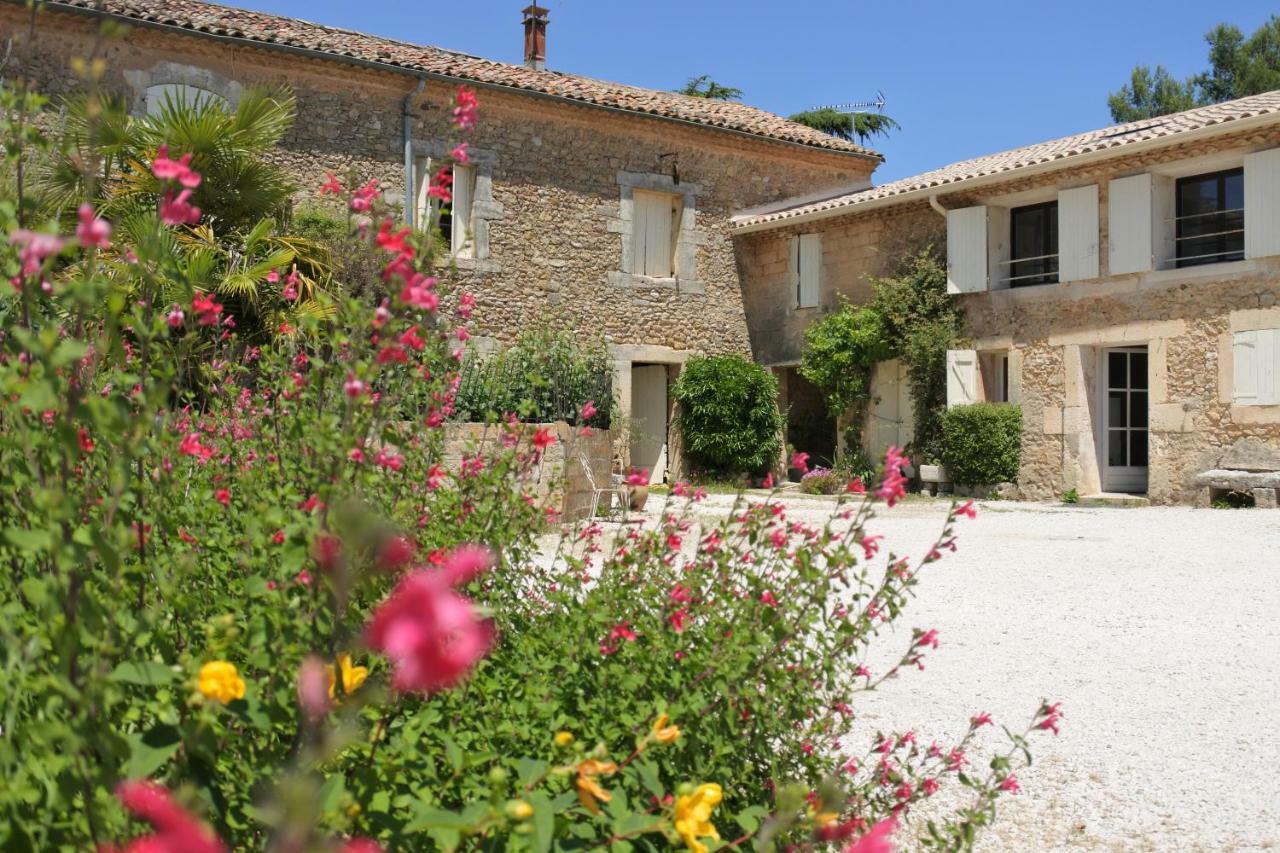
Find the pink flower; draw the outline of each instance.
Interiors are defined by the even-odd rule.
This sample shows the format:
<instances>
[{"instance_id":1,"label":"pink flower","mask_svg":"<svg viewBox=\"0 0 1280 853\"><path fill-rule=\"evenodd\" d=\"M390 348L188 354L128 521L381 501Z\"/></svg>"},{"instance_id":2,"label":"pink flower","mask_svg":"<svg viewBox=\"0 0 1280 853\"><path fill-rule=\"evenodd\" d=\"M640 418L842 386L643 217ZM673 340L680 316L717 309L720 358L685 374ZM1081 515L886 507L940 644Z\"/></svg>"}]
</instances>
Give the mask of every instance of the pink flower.
<instances>
[{"instance_id":1,"label":"pink flower","mask_svg":"<svg viewBox=\"0 0 1280 853\"><path fill-rule=\"evenodd\" d=\"M197 294L193 299L192 309L198 316L198 324L202 326L210 326L219 324L219 316L224 308L211 297Z\"/></svg>"},{"instance_id":2,"label":"pink flower","mask_svg":"<svg viewBox=\"0 0 1280 853\"><path fill-rule=\"evenodd\" d=\"M181 308L176 305L170 311L166 318L166 322L171 329L179 329L184 323L185 319L185 315Z\"/></svg>"},{"instance_id":3,"label":"pink flower","mask_svg":"<svg viewBox=\"0 0 1280 853\"><path fill-rule=\"evenodd\" d=\"M432 178L428 188L428 195L438 199L443 203L449 203L452 199L451 189L453 182L452 169L443 166Z\"/></svg>"},{"instance_id":4,"label":"pink flower","mask_svg":"<svg viewBox=\"0 0 1280 853\"><path fill-rule=\"evenodd\" d=\"M991 716L988 712L982 712L971 718L971 728L976 729L986 725L993 725L993 720Z\"/></svg>"},{"instance_id":5,"label":"pink flower","mask_svg":"<svg viewBox=\"0 0 1280 853\"><path fill-rule=\"evenodd\" d=\"M453 586L483 570L473 546L457 549L446 558L443 570L419 570L405 576L388 599L377 608L366 630L366 641L369 647L386 655L392 663L392 685L400 692L427 693L441 690L458 683L487 652L493 640L493 629L480 618L469 600L455 592Z\"/></svg>"},{"instance_id":6,"label":"pink flower","mask_svg":"<svg viewBox=\"0 0 1280 853\"><path fill-rule=\"evenodd\" d=\"M88 430L82 426L78 431L78 441L80 449L84 453L91 453L95 450L95 445Z\"/></svg>"},{"instance_id":7,"label":"pink flower","mask_svg":"<svg viewBox=\"0 0 1280 853\"><path fill-rule=\"evenodd\" d=\"M390 254L398 254L406 252L412 254L412 249L406 242L411 233L411 229L407 226L396 232L392 232L393 222L389 216L382 223L378 232L375 236L375 244Z\"/></svg>"},{"instance_id":8,"label":"pink flower","mask_svg":"<svg viewBox=\"0 0 1280 853\"><path fill-rule=\"evenodd\" d=\"M415 555L416 548L412 541L404 536L393 536L383 543L379 551L377 559L379 568L385 571L394 571L409 563Z\"/></svg>"},{"instance_id":9,"label":"pink flower","mask_svg":"<svg viewBox=\"0 0 1280 853\"><path fill-rule=\"evenodd\" d=\"M469 145L466 141L455 146L450 155L455 162L461 164L468 164L471 162L468 150Z\"/></svg>"},{"instance_id":10,"label":"pink flower","mask_svg":"<svg viewBox=\"0 0 1280 853\"><path fill-rule=\"evenodd\" d=\"M476 305L476 299L472 294L464 293L459 299L458 315L464 319L469 319Z\"/></svg>"},{"instance_id":11,"label":"pink flower","mask_svg":"<svg viewBox=\"0 0 1280 853\"><path fill-rule=\"evenodd\" d=\"M901 468L908 462L899 449L891 446L886 452L884 471L884 477L876 492L877 496L885 500L888 507L892 508L896 502L905 496L905 485L907 481L901 472Z\"/></svg>"},{"instance_id":12,"label":"pink flower","mask_svg":"<svg viewBox=\"0 0 1280 853\"><path fill-rule=\"evenodd\" d=\"M593 401L587 401L581 408L579 414L579 422L587 422L599 412Z\"/></svg>"},{"instance_id":13,"label":"pink flower","mask_svg":"<svg viewBox=\"0 0 1280 853\"><path fill-rule=\"evenodd\" d=\"M798 470L802 473L809 471L808 464L809 454L804 452L794 452L791 458L790 467Z\"/></svg>"},{"instance_id":14,"label":"pink flower","mask_svg":"<svg viewBox=\"0 0 1280 853\"><path fill-rule=\"evenodd\" d=\"M229 507L231 496L229 489L221 488L214 492L214 499L225 507Z\"/></svg>"},{"instance_id":15,"label":"pink flower","mask_svg":"<svg viewBox=\"0 0 1280 853\"><path fill-rule=\"evenodd\" d=\"M973 519L977 518L973 500L969 500L957 507L954 512L955 516L964 516Z\"/></svg>"},{"instance_id":16,"label":"pink flower","mask_svg":"<svg viewBox=\"0 0 1280 853\"><path fill-rule=\"evenodd\" d=\"M931 796L940 789L940 785L933 777L922 779L921 788L926 797Z\"/></svg>"},{"instance_id":17,"label":"pink flower","mask_svg":"<svg viewBox=\"0 0 1280 853\"><path fill-rule=\"evenodd\" d=\"M151 824L155 831L152 835L133 840L123 848L123 853L224 853L227 848L208 828L178 805L163 786L149 781L124 781L117 786L116 795L126 810L138 818Z\"/></svg>"},{"instance_id":18,"label":"pink flower","mask_svg":"<svg viewBox=\"0 0 1280 853\"><path fill-rule=\"evenodd\" d=\"M769 472L765 477L762 483L762 488L767 489L772 489L774 485L774 480L773 473Z\"/></svg>"},{"instance_id":19,"label":"pink flower","mask_svg":"<svg viewBox=\"0 0 1280 853\"><path fill-rule=\"evenodd\" d=\"M354 192L350 204L350 209L355 212L368 212L372 207L374 199L378 193L378 183L376 179L371 179L368 183Z\"/></svg>"},{"instance_id":20,"label":"pink flower","mask_svg":"<svg viewBox=\"0 0 1280 853\"><path fill-rule=\"evenodd\" d=\"M1003 792L1014 794L1020 793L1020 786L1014 774L1010 773L1000 782L999 789Z\"/></svg>"},{"instance_id":21,"label":"pink flower","mask_svg":"<svg viewBox=\"0 0 1280 853\"><path fill-rule=\"evenodd\" d=\"M167 191L159 206L159 214L163 224L172 225L194 224L200 220L201 210L188 202L193 192L189 189L184 189L175 197L172 190Z\"/></svg>"},{"instance_id":22,"label":"pink flower","mask_svg":"<svg viewBox=\"0 0 1280 853\"><path fill-rule=\"evenodd\" d=\"M777 600L770 591L766 590L760 597L760 601L764 604L771 607L775 607L779 604Z\"/></svg>"},{"instance_id":23,"label":"pink flower","mask_svg":"<svg viewBox=\"0 0 1280 853\"><path fill-rule=\"evenodd\" d=\"M687 610L683 608L672 613L668 618L673 630L677 633L682 633L685 627L689 615Z\"/></svg>"},{"instance_id":24,"label":"pink flower","mask_svg":"<svg viewBox=\"0 0 1280 853\"><path fill-rule=\"evenodd\" d=\"M648 485L650 480L650 473L648 469L643 469L631 468L625 480L625 485L636 487Z\"/></svg>"},{"instance_id":25,"label":"pink flower","mask_svg":"<svg viewBox=\"0 0 1280 853\"><path fill-rule=\"evenodd\" d=\"M383 853L383 848L377 841L366 838L352 838L347 841L341 849L341 853Z\"/></svg>"},{"instance_id":26,"label":"pink flower","mask_svg":"<svg viewBox=\"0 0 1280 853\"><path fill-rule=\"evenodd\" d=\"M614 626L607 637L601 641L600 650L602 655L607 656L617 651L621 641L634 642L638 636L630 626L628 622L621 622Z\"/></svg>"},{"instance_id":27,"label":"pink flower","mask_svg":"<svg viewBox=\"0 0 1280 853\"><path fill-rule=\"evenodd\" d=\"M892 853L893 849L890 837L897 828L897 820L891 817L878 823L867 833L844 848L843 853Z\"/></svg>"},{"instance_id":28,"label":"pink flower","mask_svg":"<svg viewBox=\"0 0 1280 853\"><path fill-rule=\"evenodd\" d=\"M1055 735L1059 735L1059 722L1062 715L1060 709L1060 703L1054 703L1052 704L1046 704L1041 708L1040 715L1044 718L1036 724L1036 728L1040 730L1051 730Z\"/></svg>"},{"instance_id":29,"label":"pink flower","mask_svg":"<svg viewBox=\"0 0 1280 853\"><path fill-rule=\"evenodd\" d=\"M846 492L851 494L864 495L866 491L865 485L860 477L854 477L848 484L846 487Z\"/></svg>"},{"instance_id":30,"label":"pink flower","mask_svg":"<svg viewBox=\"0 0 1280 853\"><path fill-rule=\"evenodd\" d=\"M540 428L535 433L533 437L532 442L536 450L541 453L557 441L554 435L548 428Z\"/></svg>"},{"instance_id":31,"label":"pink flower","mask_svg":"<svg viewBox=\"0 0 1280 853\"><path fill-rule=\"evenodd\" d=\"M344 386L344 391L349 398L356 398L364 395L369 391L366 383L355 377L354 372L349 371Z\"/></svg>"},{"instance_id":32,"label":"pink flower","mask_svg":"<svg viewBox=\"0 0 1280 853\"><path fill-rule=\"evenodd\" d=\"M456 105L453 111L453 123L460 129L467 132L472 131L476 125L478 101L474 88L464 85L459 87L455 98Z\"/></svg>"},{"instance_id":33,"label":"pink flower","mask_svg":"<svg viewBox=\"0 0 1280 853\"><path fill-rule=\"evenodd\" d=\"M45 259L61 252L65 245L65 241L56 235L22 229L11 233L9 240L10 244L23 246L19 253L23 276L31 276L39 273Z\"/></svg>"},{"instance_id":34,"label":"pink flower","mask_svg":"<svg viewBox=\"0 0 1280 853\"><path fill-rule=\"evenodd\" d=\"M179 446L179 453L191 456L195 458L202 464L206 463L213 455L214 452L212 448L202 445L200 441L200 434L193 432L184 436Z\"/></svg>"},{"instance_id":35,"label":"pink flower","mask_svg":"<svg viewBox=\"0 0 1280 853\"><path fill-rule=\"evenodd\" d=\"M109 246L109 239L112 229L110 224L104 220L96 217L92 205L86 202L79 207L78 213L79 223L76 230L76 236L83 248Z\"/></svg>"},{"instance_id":36,"label":"pink flower","mask_svg":"<svg viewBox=\"0 0 1280 853\"><path fill-rule=\"evenodd\" d=\"M343 186L333 172L326 172L326 180L322 185L319 191L321 195L340 195L343 191Z\"/></svg>"},{"instance_id":37,"label":"pink flower","mask_svg":"<svg viewBox=\"0 0 1280 853\"><path fill-rule=\"evenodd\" d=\"M330 710L328 675L324 662L313 654L304 659L300 667L297 680L297 692L300 706L307 717L314 721L324 717Z\"/></svg>"},{"instance_id":38,"label":"pink flower","mask_svg":"<svg viewBox=\"0 0 1280 853\"><path fill-rule=\"evenodd\" d=\"M935 629L930 629L922 633L915 639L915 644L920 647L930 647L936 650L939 646L938 641L938 631Z\"/></svg>"},{"instance_id":39,"label":"pink flower","mask_svg":"<svg viewBox=\"0 0 1280 853\"><path fill-rule=\"evenodd\" d=\"M180 160L176 161L169 159L167 155L167 146L161 146L157 151L156 156L152 163L152 173L158 179L164 181L176 181L185 188L193 189L199 186L202 180L202 176L189 167L192 157L190 152L182 156Z\"/></svg>"}]
</instances>

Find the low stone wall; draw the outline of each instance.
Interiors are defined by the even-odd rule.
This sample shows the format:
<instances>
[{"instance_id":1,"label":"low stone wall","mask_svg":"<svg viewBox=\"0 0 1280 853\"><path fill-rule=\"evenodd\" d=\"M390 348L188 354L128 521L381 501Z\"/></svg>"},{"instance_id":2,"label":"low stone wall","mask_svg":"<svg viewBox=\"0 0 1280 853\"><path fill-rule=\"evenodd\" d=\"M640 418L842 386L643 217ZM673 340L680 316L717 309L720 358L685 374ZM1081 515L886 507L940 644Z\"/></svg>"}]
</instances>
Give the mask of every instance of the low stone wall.
<instances>
[{"instance_id":1,"label":"low stone wall","mask_svg":"<svg viewBox=\"0 0 1280 853\"><path fill-rule=\"evenodd\" d=\"M521 437L526 446L537 429L550 429L557 439L545 452L536 470L535 495L549 506L556 508L562 521L576 521L586 519L591 509L592 489L581 462L585 458L599 485L606 485L610 476L613 452L612 431L590 428L583 430L563 422L546 424L520 424ZM445 426L444 465L448 470L457 470L465 454L474 454L478 448L491 448L500 442L504 428L484 424L452 423Z\"/></svg>"}]
</instances>

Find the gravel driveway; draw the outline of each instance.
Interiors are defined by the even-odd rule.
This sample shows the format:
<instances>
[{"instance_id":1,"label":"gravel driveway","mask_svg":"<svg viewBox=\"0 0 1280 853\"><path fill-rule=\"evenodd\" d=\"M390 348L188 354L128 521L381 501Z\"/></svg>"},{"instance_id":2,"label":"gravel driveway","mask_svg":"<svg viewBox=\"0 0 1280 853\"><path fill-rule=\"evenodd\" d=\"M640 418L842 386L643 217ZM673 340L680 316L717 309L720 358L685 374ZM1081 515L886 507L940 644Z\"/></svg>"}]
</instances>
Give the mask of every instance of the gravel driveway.
<instances>
[{"instance_id":1,"label":"gravel driveway","mask_svg":"<svg viewBox=\"0 0 1280 853\"><path fill-rule=\"evenodd\" d=\"M939 629L942 647L927 658L927 671L903 677L861 697L857 710L865 730L915 728L923 742L958 737L971 714L983 710L1019 729L1043 697L1062 702L1065 715L1062 736L1034 738L1034 766L1019 774L1024 793L1002 799L996 826L983 836L983 850L1271 850L1280 848L1280 611L1280 511L1171 508L1099 509L1004 503L981 504L976 521L961 520L959 553L930 568L918 588L920 596L879 649L893 658L906 643L912 626ZM881 513L870 525L897 553L919 554L938 532L946 506L936 501L914 501ZM792 519L825 520L830 503L799 496L787 499ZM724 512L732 499L713 495L701 511Z\"/></svg>"}]
</instances>

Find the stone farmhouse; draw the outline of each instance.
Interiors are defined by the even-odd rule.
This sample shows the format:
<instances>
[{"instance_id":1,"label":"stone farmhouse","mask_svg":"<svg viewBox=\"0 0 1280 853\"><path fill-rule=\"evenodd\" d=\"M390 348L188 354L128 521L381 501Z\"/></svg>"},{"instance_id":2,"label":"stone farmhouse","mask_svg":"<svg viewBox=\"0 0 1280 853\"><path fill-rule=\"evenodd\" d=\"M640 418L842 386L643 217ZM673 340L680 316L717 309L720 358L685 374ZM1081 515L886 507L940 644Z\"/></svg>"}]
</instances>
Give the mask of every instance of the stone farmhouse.
<instances>
[{"instance_id":1,"label":"stone farmhouse","mask_svg":"<svg viewBox=\"0 0 1280 853\"><path fill-rule=\"evenodd\" d=\"M902 249L931 238L947 246L949 286L965 308L970 344L949 354L949 402L1017 401L1024 411L1021 494L1049 500L1064 492L1146 494L1152 502L1204 501L1215 489L1256 488L1261 503L1280 475L1280 91L969 160L882 186L871 185L880 154L748 106L632 87L547 70L548 10L533 4L523 11L524 65L513 65L282 17L188 0L48 0L37 15L15 0L0 3L0 46L13 42L10 62L51 96L73 89L71 58L98 54L106 60L106 84L142 114L173 94L235 102L247 85L284 83L298 98L299 119L277 155L311 194L330 170L375 176L411 222L428 214L424 180L452 146L448 104L460 82L477 87L482 106L469 167L456 167L448 239L488 338L497 343L548 317L607 338L615 361L618 398L642 429L631 448L632 463L652 469L655 481L679 470L678 449L669 444L669 383L692 353L749 353L779 374L794 436L834 449L835 433L813 388L796 374L805 327L846 298L857 304L870 296L869 282ZM910 400L901 366L888 361L874 375L875 402L864 435L871 452L910 439ZM104 18L130 25L123 40L98 37Z\"/></svg>"},{"instance_id":2,"label":"stone farmhouse","mask_svg":"<svg viewBox=\"0 0 1280 853\"><path fill-rule=\"evenodd\" d=\"M1259 503L1272 502L1280 468L1280 91L1172 115L1116 126L971 160L876 187L778 206L734 218L755 357L793 380L804 327L844 297L857 304L870 298L866 275L880 273L898 246L936 234L945 239L949 287L965 308L970 346L948 353L948 402L1009 401L1021 404L1024 416L1020 486L1022 497L1047 500L1073 488L1081 495L1139 493L1158 503L1203 501L1216 491L1255 489ZM909 398L897 363L880 364L873 379L876 402L865 433L871 452L910 438Z\"/></svg>"}]
</instances>

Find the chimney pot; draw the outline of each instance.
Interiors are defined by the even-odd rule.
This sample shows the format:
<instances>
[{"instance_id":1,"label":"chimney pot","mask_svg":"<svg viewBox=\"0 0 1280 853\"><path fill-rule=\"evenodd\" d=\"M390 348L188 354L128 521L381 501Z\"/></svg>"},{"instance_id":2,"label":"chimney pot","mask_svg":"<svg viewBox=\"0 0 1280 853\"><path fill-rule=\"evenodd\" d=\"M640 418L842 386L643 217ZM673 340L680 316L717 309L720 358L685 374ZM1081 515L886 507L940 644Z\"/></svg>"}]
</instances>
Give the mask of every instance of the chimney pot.
<instances>
[{"instance_id":1,"label":"chimney pot","mask_svg":"<svg viewBox=\"0 0 1280 853\"><path fill-rule=\"evenodd\" d=\"M546 34L549 18L549 9L535 4L527 7L523 10L524 18L523 22L525 38L524 47L524 66L537 70L544 70L546 57Z\"/></svg>"}]
</instances>

